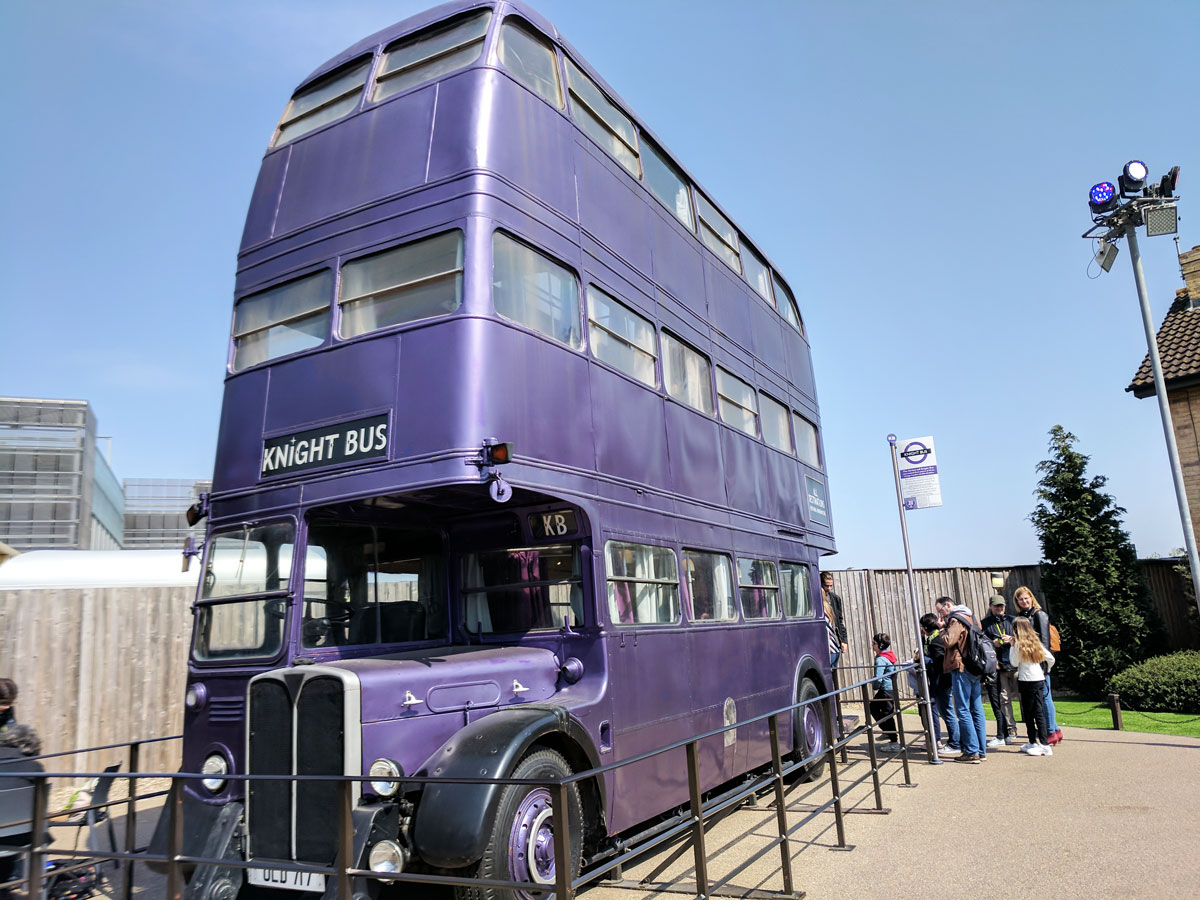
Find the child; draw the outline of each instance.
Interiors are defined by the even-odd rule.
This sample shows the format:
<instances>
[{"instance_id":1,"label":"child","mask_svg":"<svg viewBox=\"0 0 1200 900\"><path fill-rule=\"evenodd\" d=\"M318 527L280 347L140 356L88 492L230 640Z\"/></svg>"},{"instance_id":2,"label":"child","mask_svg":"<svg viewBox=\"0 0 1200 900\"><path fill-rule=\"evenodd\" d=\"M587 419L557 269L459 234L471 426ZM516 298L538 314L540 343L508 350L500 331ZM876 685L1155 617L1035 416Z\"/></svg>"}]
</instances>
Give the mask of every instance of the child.
<instances>
[{"instance_id":1,"label":"child","mask_svg":"<svg viewBox=\"0 0 1200 900\"><path fill-rule=\"evenodd\" d=\"M1046 673L1055 661L1050 651L1045 648L1028 618L1018 617L1015 621L1015 641L1010 648L1010 663L1016 667L1021 703L1030 741L1019 749L1026 754L1036 756L1048 756L1053 754L1049 741L1044 699Z\"/></svg>"},{"instance_id":2,"label":"child","mask_svg":"<svg viewBox=\"0 0 1200 900\"><path fill-rule=\"evenodd\" d=\"M891 638L885 633L878 633L873 638L872 643L875 656L875 693L870 705L871 717L879 724L886 742L877 748L884 752L894 752L900 749L894 714L894 699L895 695L893 674L899 670L896 657L890 649Z\"/></svg>"}]
</instances>

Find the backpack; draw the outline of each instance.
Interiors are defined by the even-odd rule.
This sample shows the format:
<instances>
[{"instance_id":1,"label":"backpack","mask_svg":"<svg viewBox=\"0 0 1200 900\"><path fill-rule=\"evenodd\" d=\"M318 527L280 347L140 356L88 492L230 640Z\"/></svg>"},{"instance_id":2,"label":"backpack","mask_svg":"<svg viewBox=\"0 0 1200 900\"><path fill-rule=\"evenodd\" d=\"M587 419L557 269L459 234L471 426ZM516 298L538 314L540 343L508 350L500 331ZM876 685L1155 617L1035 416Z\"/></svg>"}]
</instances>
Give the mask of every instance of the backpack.
<instances>
[{"instance_id":1,"label":"backpack","mask_svg":"<svg viewBox=\"0 0 1200 900\"><path fill-rule=\"evenodd\" d=\"M967 635L962 652L962 657L964 668L968 673L978 676L991 676L996 674L998 665L995 649L991 641L981 629L960 616L954 616L967 630Z\"/></svg>"},{"instance_id":2,"label":"backpack","mask_svg":"<svg viewBox=\"0 0 1200 900\"><path fill-rule=\"evenodd\" d=\"M1058 630L1053 624L1049 624L1048 626L1050 646L1051 653L1056 654L1060 652L1061 646L1060 635Z\"/></svg>"}]
</instances>

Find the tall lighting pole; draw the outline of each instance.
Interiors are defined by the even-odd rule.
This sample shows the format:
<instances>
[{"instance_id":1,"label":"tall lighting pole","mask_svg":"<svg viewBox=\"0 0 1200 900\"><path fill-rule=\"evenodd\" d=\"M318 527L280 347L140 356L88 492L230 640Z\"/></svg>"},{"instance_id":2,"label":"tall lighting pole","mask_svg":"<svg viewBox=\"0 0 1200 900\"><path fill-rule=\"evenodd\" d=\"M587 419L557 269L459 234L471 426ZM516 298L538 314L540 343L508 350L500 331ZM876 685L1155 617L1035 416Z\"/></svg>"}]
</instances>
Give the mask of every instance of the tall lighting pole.
<instances>
[{"instance_id":1,"label":"tall lighting pole","mask_svg":"<svg viewBox=\"0 0 1200 900\"><path fill-rule=\"evenodd\" d=\"M1158 185L1147 184L1148 169L1141 160L1131 160L1118 180L1119 189L1108 181L1094 185L1088 196L1094 224L1082 237L1101 239L1096 258L1104 271L1108 271L1117 252L1116 241L1123 237L1127 238L1155 388L1177 500L1197 605L1200 610L1200 563L1166 390L1136 234L1137 226L1146 225L1147 237L1177 233L1177 201L1174 195L1180 168L1174 166Z\"/></svg>"}]
</instances>

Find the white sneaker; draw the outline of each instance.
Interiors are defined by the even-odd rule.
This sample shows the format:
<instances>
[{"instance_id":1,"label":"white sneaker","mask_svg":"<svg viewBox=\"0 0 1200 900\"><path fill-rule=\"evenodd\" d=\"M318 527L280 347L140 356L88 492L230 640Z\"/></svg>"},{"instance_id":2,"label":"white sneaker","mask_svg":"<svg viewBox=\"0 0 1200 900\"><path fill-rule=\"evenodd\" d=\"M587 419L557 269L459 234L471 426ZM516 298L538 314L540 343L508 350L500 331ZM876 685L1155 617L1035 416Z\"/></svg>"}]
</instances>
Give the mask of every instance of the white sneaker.
<instances>
[{"instance_id":1,"label":"white sneaker","mask_svg":"<svg viewBox=\"0 0 1200 900\"><path fill-rule=\"evenodd\" d=\"M947 748L939 751L939 757L954 758L962 755L962 750L948 747Z\"/></svg>"},{"instance_id":2,"label":"white sneaker","mask_svg":"<svg viewBox=\"0 0 1200 900\"><path fill-rule=\"evenodd\" d=\"M995 748L1004 746L1005 744L1004 740L998 737L992 739L988 741L986 746L989 748Z\"/></svg>"},{"instance_id":3,"label":"white sneaker","mask_svg":"<svg viewBox=\"0 0 1200 900\"><path fill-rule=\"evenodd\" d=\"M1051 746L1047 744L1040 744L1039 747L1039 751L1038 755L1045 756L1053 756L1053 750Z\"/></svg>"},{"instance_id":4,"label":"white sneaker","mask_svg":"<svg viewBox=\"0 0 1200 900\"><path fill-rule=\"evenodd\" d=\"M1039 745L1033 742L1024 744L1020 747L1020 751L1027 754L1038 755L1033 752Z\"/></svg>"}]
</instances>

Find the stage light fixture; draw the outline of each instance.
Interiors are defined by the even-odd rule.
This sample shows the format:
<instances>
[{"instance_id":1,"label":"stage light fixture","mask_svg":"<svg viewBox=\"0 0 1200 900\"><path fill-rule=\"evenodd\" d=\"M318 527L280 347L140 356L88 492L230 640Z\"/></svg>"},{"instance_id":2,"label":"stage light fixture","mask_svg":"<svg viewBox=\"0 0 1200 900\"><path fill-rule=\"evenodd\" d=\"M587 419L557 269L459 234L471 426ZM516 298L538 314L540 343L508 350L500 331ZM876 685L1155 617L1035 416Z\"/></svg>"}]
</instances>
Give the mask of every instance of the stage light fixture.
<instances>
[{"instance_id":1,"label":"stage light fixture","mask_svg":"<svg viewBox=\"0 0 1200 900\"><path fill-rule=\"evenodd\" d=\"M1137 160L1127 162L1122 173L1119 177L1120 192L1122 196L1131 196L1142 191L1148 177L1148 169L1144 162Z\"/></svg>"},{"instance_id":2,"label":"stage light fixture","mask_svg":"<svg viewBox=\"0 0 1200 900\"><path fill-rule=\"evenodd\" d=\"M1111 182L1100 182L1091 188L1089 194L1089 206L1094 214L1100 214L1112 211L1118 206L1117 188Z\"/></svg>"}]
</instances>

